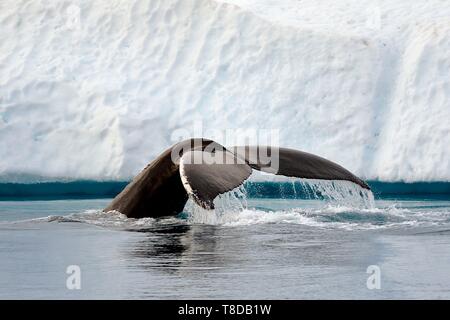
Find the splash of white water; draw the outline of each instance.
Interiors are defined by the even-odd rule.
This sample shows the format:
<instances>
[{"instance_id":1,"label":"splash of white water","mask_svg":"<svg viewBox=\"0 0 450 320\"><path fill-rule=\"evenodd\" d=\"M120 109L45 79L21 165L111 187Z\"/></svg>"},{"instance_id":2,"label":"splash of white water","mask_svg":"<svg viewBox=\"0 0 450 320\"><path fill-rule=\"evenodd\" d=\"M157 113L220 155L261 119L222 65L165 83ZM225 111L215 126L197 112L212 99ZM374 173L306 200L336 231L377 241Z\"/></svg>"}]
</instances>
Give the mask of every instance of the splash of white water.
<instances>
[{"instance_id":1,"label":"splash of white water","mask_svg":"<svg viewBox=\"0 0 450 320\"><path fill-rule=\"evenodd\" d=\"M301 190L305 195L307 199L314 199L323 200L328 204L343 206L353 208L363 208L370 209L375 207L373 193L349 181L336 181L300 179L297 178L292 180L292 188L296 199L301 191L296 189L296 183L301 184ZM225 217L229 218L248 209L246 188L243 185L226 193L218 196L214 201L215 210L207 210L195 204L190 198L185 207L184 211L188 213L188 220L190 223L209 224L220 224L227 220Z\"/></svg>"},{"instance_id":2,"label":"splash of white water","mask_svg":"<svg viewBox=\"0 0 450 320\"><path fill-rule=\"evenodd\" d=\"M188 220L190 223L209 224L220 224L224 215L234 214L246 210L248 206L247 201L247 196L245 187L242 185L232 190L220 195L214 199L214 205L215 209L211 210L207 210L199 206L191 199L189 199L183 211L188 212Z\"/></svg>"},{"instance_id":3,"label":"splash of white water","mask_svg":"<svg viewBox=\"0 0 450 320\"><path fill-rule=\"evenodd\" d=\"M322 199L330 203L356 208L374 208L375 206L373 193L369 190L363 188L349 181L337 180L300 179L297 179L299 182L308 199ZM295 190L295 182L293 186Z\"/></svg>"}]
</instances>

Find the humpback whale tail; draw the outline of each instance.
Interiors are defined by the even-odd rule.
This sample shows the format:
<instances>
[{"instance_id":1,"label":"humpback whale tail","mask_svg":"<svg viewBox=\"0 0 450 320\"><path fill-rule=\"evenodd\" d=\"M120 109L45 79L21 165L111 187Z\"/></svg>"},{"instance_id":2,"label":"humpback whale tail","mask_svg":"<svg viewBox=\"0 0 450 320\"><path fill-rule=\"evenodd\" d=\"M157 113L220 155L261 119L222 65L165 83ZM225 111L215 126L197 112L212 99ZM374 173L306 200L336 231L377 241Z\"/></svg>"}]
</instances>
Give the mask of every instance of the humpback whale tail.
<instances>
[{"instance_id":1,"label":"humpback whale tail","mask_svg":"<svg viewBox=\"0 0 450 320\"><path fill-rule=\"evenodd\" d=\"M251 174L253 169L279 175L309 179L342 180L350 181L366 189L370 190L369 186L363 181L341 166L321 157L308 153L292 149L264 146L239 146L227 148L211 140L198 138L186 140L176 144L165 151L143 169L109 205L104 211L114 210L133 218L168 216L181 212L190 196L197 204L206 209L214 209L214 200L218 195L232 190L242 184Z\"/></svg>"}]
</instances>

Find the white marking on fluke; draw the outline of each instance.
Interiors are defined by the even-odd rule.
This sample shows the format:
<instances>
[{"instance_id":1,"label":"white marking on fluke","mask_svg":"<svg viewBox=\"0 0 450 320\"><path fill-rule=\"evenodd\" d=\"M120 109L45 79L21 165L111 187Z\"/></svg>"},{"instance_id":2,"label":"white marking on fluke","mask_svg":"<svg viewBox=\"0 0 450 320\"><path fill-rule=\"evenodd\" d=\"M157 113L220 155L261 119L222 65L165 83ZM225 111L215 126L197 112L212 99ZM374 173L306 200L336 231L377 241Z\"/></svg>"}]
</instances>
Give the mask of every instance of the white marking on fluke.
<instances>
[{"instance_id":1,"label":"white marking on fluke","mask_svg":"<svg viewBox=\"0 0 450 320\"><path fill-rule=\"evenodd\" d=\"M210 205L200 199L192 188L188 180L188 178L185 172L185 160L183 159L188 159L188 157L190 157L191 152L185 152L179 161L179 170L181 181L189 197L196 203L200 206L207 210L213 210L213 208L210 208Z\"/></svg>"}]
</instances>

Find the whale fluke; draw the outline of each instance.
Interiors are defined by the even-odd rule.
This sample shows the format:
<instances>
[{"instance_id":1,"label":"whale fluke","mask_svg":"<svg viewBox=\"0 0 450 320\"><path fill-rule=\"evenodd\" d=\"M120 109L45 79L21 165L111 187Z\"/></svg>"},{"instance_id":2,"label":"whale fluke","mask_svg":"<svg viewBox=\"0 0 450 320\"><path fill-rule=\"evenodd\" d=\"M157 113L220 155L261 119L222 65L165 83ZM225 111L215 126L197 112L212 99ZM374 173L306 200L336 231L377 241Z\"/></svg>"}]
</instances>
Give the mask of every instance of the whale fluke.
<instances>
[{"instance_id":1,"label":"whale fluke","mask_svg":"<svg viewBox=\"0 0 450 320\"><path fill-rule=\"evenodd\" d=\"M228 149L211 140L198 138L183 141L166 150L154 160L147 165L104 210L105 212L115 210L131 218L156 217L179 214L182 210L190 196L196 203L206 209L214 209L214 200L218 195L232 190L242 184L251 174L253 169L280 175L310 179L343 180L351 181L366 189L371 189L366 183L341 166L328 160L312 154L292 149L274 147L254 146L236 146Z\"/></svg>"}]
</instances>

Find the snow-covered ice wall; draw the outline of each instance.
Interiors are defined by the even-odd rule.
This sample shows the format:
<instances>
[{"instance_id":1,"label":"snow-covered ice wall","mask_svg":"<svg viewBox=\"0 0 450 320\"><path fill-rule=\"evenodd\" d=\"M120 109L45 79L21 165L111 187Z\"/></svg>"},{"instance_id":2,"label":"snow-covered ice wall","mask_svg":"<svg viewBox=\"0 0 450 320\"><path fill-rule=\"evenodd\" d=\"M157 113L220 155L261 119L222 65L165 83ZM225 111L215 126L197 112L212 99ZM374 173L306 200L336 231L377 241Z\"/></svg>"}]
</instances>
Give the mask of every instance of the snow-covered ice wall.
<instances>
[{"instance_id":1,"label":"snow-covered ice wall","mask_svg":"<svg viewBox=\"0 0 450 320\"><path fill-rule=\"evenodd\" d=\"M280 129L280 145L315 153L337 162L364 178L391 181L450 181L450 5L448 1L372 0L319 1L269 0L105 0L89 1L1 0L0 5L0 181L27 182L37 180L82 179L121 180L130 178L163 149L172 144L171 135L179 128L190 128L201 120L204 131L241 128Z\"/></svg>"}]
</instances>

